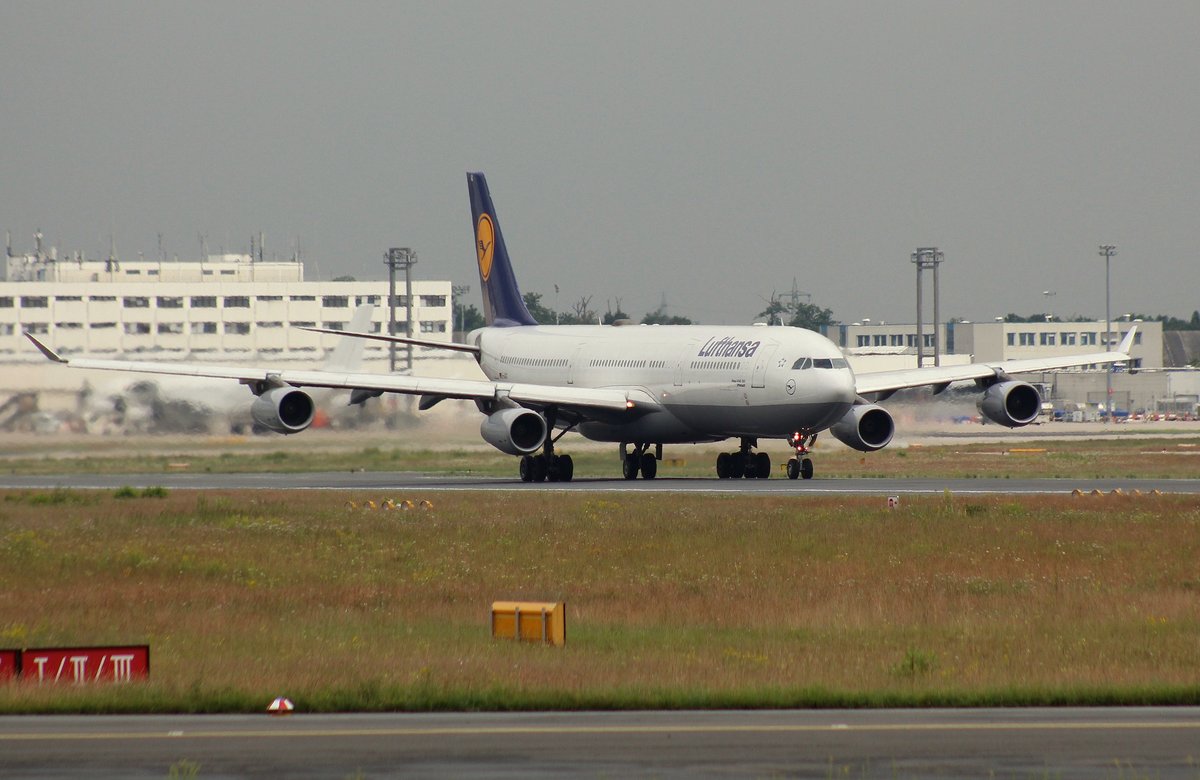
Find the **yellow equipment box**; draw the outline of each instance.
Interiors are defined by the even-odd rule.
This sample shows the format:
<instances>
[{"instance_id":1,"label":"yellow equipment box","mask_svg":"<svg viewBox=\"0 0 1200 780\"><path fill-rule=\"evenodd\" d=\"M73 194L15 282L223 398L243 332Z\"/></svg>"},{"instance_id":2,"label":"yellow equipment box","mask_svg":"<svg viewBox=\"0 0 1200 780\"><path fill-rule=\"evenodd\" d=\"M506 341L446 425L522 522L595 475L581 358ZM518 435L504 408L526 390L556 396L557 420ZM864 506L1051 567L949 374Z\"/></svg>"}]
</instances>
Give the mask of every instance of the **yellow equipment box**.
<instances>
[{"instance_id":1,"label":"yellow equipment box","mask_svg":"<svg viewBox=\"0 0 1200 780\"><path fill-rule=\"evenodd\" d=\"M513 639L519 641L541 642L561 646L565 644L565 602L550 603L544 602L521 602L499 601L493 603L491 609L491 633L494 638Z\"/></svg>"}]
</instances>

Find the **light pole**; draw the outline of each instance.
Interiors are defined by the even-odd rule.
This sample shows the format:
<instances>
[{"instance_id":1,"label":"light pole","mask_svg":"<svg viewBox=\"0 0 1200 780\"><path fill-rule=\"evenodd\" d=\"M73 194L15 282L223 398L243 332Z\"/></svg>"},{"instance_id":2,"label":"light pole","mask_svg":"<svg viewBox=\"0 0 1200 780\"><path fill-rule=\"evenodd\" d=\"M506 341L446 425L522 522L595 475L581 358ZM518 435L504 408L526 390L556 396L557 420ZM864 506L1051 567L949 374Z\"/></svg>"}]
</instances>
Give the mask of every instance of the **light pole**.
<instances>
[{"instance_id":1,"label":"light pole","mask_svg":"<svg viewBox=\"0 0 1200 780\"><path fill-rule=\"evenodd\" d=\"M1051 322L1053 319L1053 307L1050 301L1052 297L1056 296L1056 291L1050 290L1044 290L1042 293L1046 301L1046 305L1047 309L1045 313L1045 318L1047 322Z\"/></svg>"},{"instance_id":2,"label":"light pole","mask_svg":"<svg viewBox=\"0 0 1200 780\"><path fill-rule=\"evenodd\" d=\"M1105 340L1106 352L1111 351L1111 319L1110 272L1110 262L1113 255L1117 254L1115 245L1100 245L1099 254L1105 257L1106 263L1106 327ZM1106 386L1107 422L1112 423L1113 417L1112 400L1113 396L1112 389L1112 363L1106 363Z\"/></svg>"},{"instance_id":3,"label":"light pole","mask_svg":"<svg viewBox=\"0 0 1200 780\"><path fill-rule=\"evenodd\" d=\"M412 319L413 306L411 284L411 268L417 261L417 253L409 248L391 248L384 256L386 265L389 270L389 335L396 335L395 310L396 306L395 275L397 268L403 268L405 273L406 337L413 338ZM389 370L394 373L396 369L395 341L390 343ZM410 375L412 370L413 348L410 342L407 346L407 370Z\"/></svg>"}]
</instances>

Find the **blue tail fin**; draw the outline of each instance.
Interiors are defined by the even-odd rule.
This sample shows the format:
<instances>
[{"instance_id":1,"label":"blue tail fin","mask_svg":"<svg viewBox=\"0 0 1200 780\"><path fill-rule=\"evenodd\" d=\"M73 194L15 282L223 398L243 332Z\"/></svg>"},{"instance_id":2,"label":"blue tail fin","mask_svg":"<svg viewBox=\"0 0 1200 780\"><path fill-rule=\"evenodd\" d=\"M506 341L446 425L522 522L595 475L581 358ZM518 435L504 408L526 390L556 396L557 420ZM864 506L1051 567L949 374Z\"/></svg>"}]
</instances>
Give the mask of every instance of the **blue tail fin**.
<instances>
[{"instance_id":1,"label":"blue tail fin","mask_svg":"<svg viewBox=\"0 0 1200 780\"><path fill-rule=\"evenodd\" d=\"M484 173L467 173L472 213L473 225L483 298L485 322L488 326L536 325L525 304L515 278L486 181Z\"/></svg>"}]
</instances>

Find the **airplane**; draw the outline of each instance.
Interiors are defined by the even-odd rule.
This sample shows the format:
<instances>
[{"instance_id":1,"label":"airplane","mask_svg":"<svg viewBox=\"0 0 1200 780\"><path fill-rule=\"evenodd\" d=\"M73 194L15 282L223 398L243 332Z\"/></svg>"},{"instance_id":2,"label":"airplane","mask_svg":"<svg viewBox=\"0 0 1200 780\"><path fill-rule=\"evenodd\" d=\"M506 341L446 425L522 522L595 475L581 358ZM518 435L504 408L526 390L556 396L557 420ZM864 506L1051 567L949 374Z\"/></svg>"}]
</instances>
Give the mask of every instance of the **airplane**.
<instances>
[{"instance_id":1,"label":"airplane","mask_svg":"<svg viewBox=\"0 0 1200 780\"><path fill-rule=\"evenodd\" d=\"M259 425L283 434L299 433L311 425L315 407L307 388L350 388L352 404L386 392L420 395L418 409L425 410L445 399L471 399L483 415L480 436L499 451L519 457L519 476L525 482L569 482L575 467L569 454L556 454L555 445L570 431L591 440L618 444L623 478L654 479L664 445L738 440L738 449L716 456L717 478L768 478L771 474L770 455L758 449L759 440L784 440L794 452L785 465L788 479L813 478L812 444L825 431L851 448L869 453L889 445L895 431L893 417L880 403L901 389L929 386L936 395L958 381L974 381L982 393L977 408L990 420L1012 429L1033 423L1041 409L1041 397L1034 385L1012 378L1018 373L1129 361L1136 327L1129 331L1116 351L941 367L926 367L855 374L838 346L815 331L783 326L635 325L540 325L532 318L522 298L484 174L467 173L475 247L486 325L469 333L465 343L448 343L394 335L307 328L311 331L467 352L474 356L487 380L475 380L303 370L282 370L62 357L29 333L25 334L48 359L73 367L230 379L243 383L256 397L250 412Z\"/></svg>"}]
</instances>

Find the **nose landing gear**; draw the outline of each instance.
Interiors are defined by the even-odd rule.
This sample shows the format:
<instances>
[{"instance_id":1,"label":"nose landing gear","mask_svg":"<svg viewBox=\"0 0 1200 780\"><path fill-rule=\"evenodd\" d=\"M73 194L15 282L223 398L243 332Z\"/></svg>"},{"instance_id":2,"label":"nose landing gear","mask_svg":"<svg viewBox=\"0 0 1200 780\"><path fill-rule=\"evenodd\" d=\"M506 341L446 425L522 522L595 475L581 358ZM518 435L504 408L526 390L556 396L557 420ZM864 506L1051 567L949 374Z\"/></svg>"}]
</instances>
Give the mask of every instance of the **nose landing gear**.
<instances>
[{"instance_id":1,"label":"nose landing gear","mask_svg":"<svg viewBox=\"0 0 1200 780\"><path fill-rule=\"evenodd\" d=\"M796 432L789 440L789 444L795 448L796 455L787 462L787 477L793 480L800 478L807 480L812 479L814 472L813 461L807 457L811 446L816 442L817 434L805 435Z\"/></svg>"}]
</instances>

